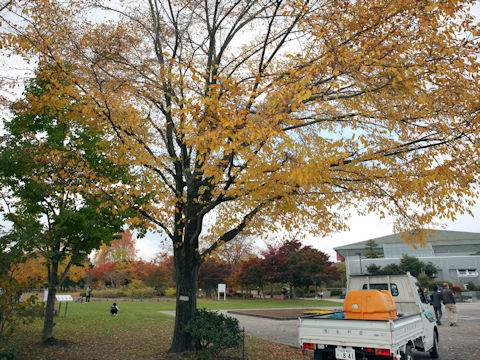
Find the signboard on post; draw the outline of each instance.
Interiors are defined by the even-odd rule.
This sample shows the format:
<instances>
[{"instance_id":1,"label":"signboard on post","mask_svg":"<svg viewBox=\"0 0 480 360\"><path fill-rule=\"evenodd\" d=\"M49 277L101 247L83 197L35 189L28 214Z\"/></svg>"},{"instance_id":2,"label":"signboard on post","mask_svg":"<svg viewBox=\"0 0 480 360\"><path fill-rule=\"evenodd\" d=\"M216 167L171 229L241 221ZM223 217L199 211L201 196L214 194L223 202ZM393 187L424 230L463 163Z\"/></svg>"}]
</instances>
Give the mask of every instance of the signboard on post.
<instances>
[{"instance_id":1,"label":"signboard on post","mask_svg":"<svg viewBox=\"0 0 480 360\"><path fill-rule=\"evenodd\" d=\"M55 295L56 300L59 304L58 314L60 315L61 308L61 304L64 303L65 303L65 307L64 318L66 315L68 306L68 302L73 302L73 297L70 295Z\"/></svg>"},{"instance_id":2,"label":"signboard on post","mask_svg":"<svg viewBox=\"0 0 480 360\"><path fill-rule=\"evenodd\" d=\"M218 298L217 302L218 301L220 300L220 293L223 292L224 298L224 302L226 299L226 284L218 284Z\"/></svg>"},{"instance_id":3,"label":"signboard on post","mask_svg":"<svg viewBox=\"0 0 480 360\"><path fill-rule=\"evenodd\" d=\"M71 295L56 295L56 301L59 302L73 302L73 299Z\"/></svg>"}]
</instances>

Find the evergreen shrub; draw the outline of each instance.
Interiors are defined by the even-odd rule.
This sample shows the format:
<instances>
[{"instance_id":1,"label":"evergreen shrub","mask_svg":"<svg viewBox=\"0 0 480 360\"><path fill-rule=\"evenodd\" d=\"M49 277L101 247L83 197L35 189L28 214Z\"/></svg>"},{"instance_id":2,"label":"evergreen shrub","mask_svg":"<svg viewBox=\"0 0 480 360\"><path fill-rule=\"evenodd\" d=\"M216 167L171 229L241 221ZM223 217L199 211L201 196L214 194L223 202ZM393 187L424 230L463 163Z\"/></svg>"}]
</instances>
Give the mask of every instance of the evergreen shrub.
<instances>
[{"instance_id":1,"label":"evergreen shrub","mask_svg":"<svg viewBox=\"0 0 480 360\"><path fill-rule=\"evenodd\" d=\"M216 312L208 311L205 309L196 310L194 317L187 323L185 330L192 336L194 343L198 345L199 350L209 350L217 351L222 349L238 347L241 345L242 338L238 320Z\"/></svg>"}]
</instances>

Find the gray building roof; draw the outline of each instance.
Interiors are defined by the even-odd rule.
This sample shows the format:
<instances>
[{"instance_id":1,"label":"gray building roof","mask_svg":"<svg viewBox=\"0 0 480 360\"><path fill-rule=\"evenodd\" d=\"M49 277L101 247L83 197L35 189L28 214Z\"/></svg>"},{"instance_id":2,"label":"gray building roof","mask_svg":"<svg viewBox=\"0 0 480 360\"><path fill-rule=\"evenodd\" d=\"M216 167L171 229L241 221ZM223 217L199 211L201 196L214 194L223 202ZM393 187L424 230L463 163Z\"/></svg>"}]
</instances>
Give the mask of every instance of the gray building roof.
<instances>
[{"instance_id":1,"label":"gray building roof","mask_svg":"<svg viewBox=\"0 0 480 360\"><path fill-rule=\"evenodd\" d=\"M431 246L434 250L436 254L447 253L451 254L458 253L472 254L480 250L480 233L437 230L422 230L416 233L399 233L381 237L366 240L338 247L334 248L341 256L345 257L357 254L365 250L366 243L370 240L374 240L378 245L378 250L382 250L384 245L397 244L405 244L407 239L412 237L419 239L423 238L427 246Z\"/></svg>"}]
</instances>

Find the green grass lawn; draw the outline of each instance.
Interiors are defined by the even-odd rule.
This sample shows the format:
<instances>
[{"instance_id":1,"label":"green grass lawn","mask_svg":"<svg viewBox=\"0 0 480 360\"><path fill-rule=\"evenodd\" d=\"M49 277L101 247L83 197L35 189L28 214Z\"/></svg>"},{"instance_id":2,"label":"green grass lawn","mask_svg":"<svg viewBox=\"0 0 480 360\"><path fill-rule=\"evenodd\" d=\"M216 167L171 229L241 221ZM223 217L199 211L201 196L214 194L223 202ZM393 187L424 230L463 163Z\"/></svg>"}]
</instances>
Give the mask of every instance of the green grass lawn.
<instances>
[{"instance_id":1,"label":"green grass lawn","mask_svg":"<svg viewBox=\"0 0 480 360\"><path fill-rule=\"evenodd\" d=\"M16 346L19 359L60 359L175 359L179 357L167 354L172 338L174 318L158 311L175 309L175 302L118 302L119 316L111 317L109 313L110 302L93 302L87 303L69 303L67 316L63 318L64 304L60 316L55 318L54 337L60 341L57 345L45 346L40 343L43 321L38 319L32 324L19 327L10 343ZM229 300L225 301L199 300L197 307L211 309L242 309L261 308L330 306L339 304L326 301L290 300ZM246 341L246 359L305 359L300 350L247 336ZM235 359L241 358L241 350L233 350L225 354L224 358ZM192 359L203 358L198 355L192 355Z\"/></svg>"}]
</instances>

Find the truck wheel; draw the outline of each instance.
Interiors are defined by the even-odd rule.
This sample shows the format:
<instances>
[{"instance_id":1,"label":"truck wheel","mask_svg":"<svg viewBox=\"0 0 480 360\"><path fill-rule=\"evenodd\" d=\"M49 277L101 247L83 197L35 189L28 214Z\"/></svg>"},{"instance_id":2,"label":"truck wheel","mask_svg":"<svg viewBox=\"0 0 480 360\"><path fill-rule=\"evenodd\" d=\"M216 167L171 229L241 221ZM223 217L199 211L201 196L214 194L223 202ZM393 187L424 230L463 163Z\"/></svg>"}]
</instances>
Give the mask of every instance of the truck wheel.
<instances>
[{"instance_id":1,"label":"truck wheel","mask_svg":"<svg viewBox=\"0 0 480 360\"><path fill-rule=\"evenodd\" d=\"M430 351L430 356L432 359L436 359L439 358L438 347L438 335L435 331L434 336L434 343L432 348Z\"/></svg>"},{"instance_id":2,"label":"truck wheel","mask_svg":"<svg viewBox=\"0 0 480 360\"><path fill-rule=\"evenodd\" d=\"M402 360L414 360L414 357L411 345L407 345L405 349L405 353L402 354L401 359Z\"/></svg>"},{"instance_id":3,"label":"truck wheel","mask_svg":"<svg viewBox=\"0 0 480 360\"><path fill-rule=\"evenodd\" d=\"M314 351L314 356L313 360L335 360L335 356L333 353L327 352L321 349L318 349Z\"/></svg>"},{"instance_id":4,"label":"truck wheel","mask_svg":"<svg viewBox=\"0 0 480 360\"><path fill-rule=\"evenodd\" d=\"M313 360L322 360L324 359L323 354L323 350L318 349L314 351L314 355Z\"/></svg>"}]
</instances>

